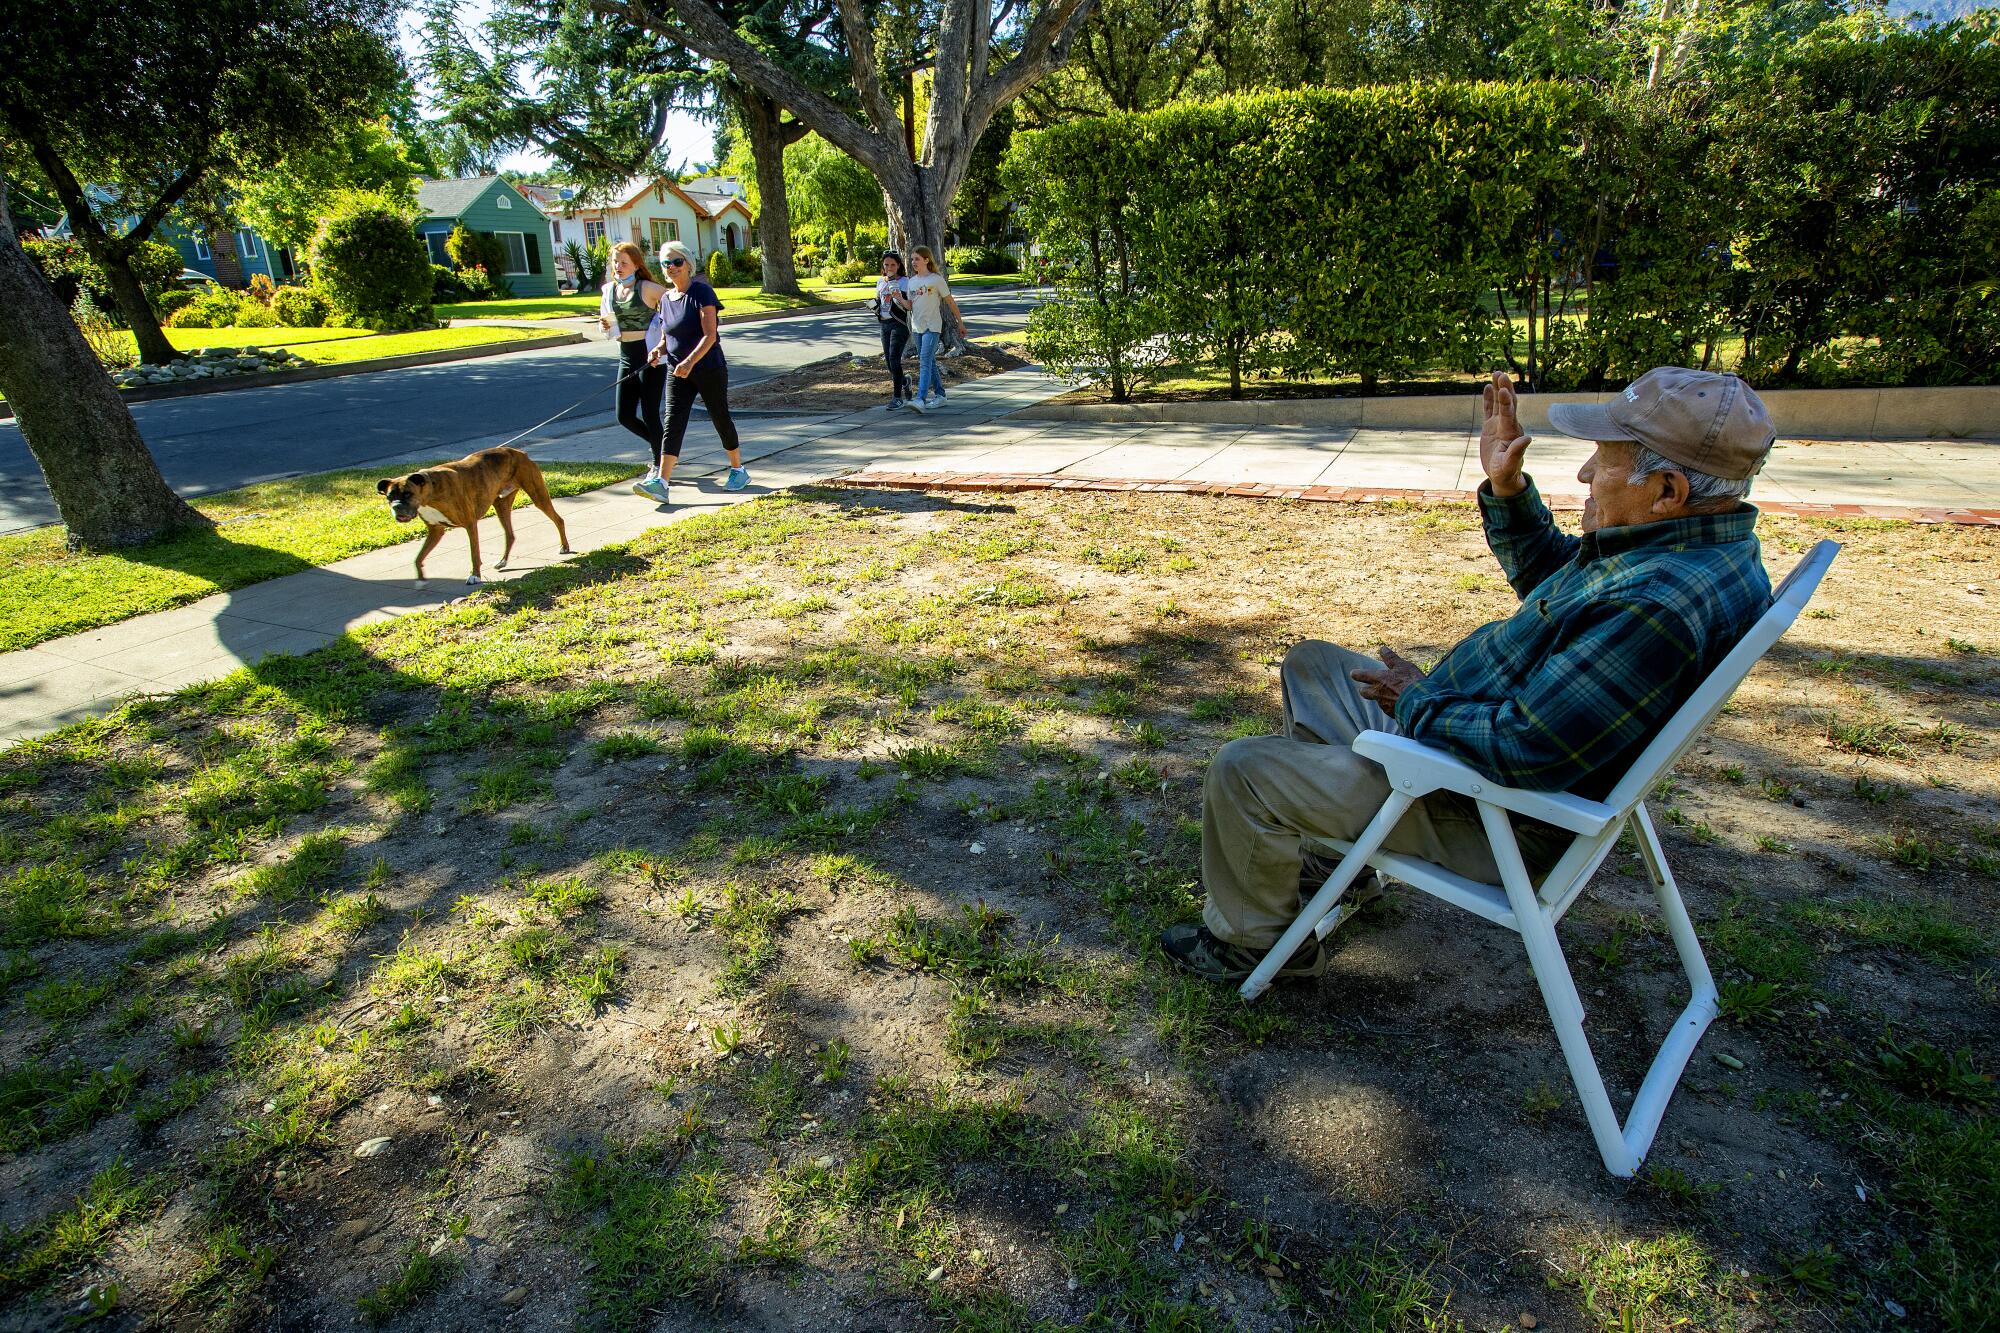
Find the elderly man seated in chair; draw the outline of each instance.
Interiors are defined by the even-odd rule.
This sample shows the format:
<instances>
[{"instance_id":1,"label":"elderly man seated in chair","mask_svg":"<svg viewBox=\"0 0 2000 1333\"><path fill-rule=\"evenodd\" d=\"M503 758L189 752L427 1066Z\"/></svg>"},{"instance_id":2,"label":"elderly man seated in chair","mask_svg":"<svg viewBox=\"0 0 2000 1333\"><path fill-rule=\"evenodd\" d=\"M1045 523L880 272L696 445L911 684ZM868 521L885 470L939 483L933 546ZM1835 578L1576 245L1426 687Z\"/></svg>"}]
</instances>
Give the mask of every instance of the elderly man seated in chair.
<instances>
[{"instance_id":1,"label":"elderly man seated in chair","mask_svg":"<svg viewBox=\"0 0 2000 1333\"><path fill-rule=\"evenodd\" d=\"M1320 641L1293 647L1282 667L1283 734L1232 741L1216 755L1205 778L1202 871L1206 900L1203 923L1172 926L1161 938L1168 955L1196 975L1233 984L1247 978L1334 866L1306 852L1304 839L1355 839L1389 794L1383 769L1349 749L1362 730L1398 732L1449 752L1499 784L1601 798L1657 731L1769 606L1772 592L1753 530L1758 511L1743 501L1775 438L1768 414L1755 392L1734 376L1668 367L1649 371L1604 406L1555 405L1548 412L1555 429L1597 445L1576 476L1589 488L1578 538L1558 530L1523 465L1530 443L1518 424L1514 389L1502 373L1485 388L1480 454L1487 480L1477 494L1488 544L1523 603L1511 618L1481 627L1450 650L1428 674L1385 646L1380 662ZM1449 792L1421 798L1383 844L1489 884L1499 877L1472 802ZM1567 840L1533 821L1515 821L1530 872L1539 880ZM1312 935L1277 975L1314 976L1325 971L1327 951ZM1381 893L1372 871L1350 887L1338 911L1347 916Z\"/></svg>"}]
</instances>

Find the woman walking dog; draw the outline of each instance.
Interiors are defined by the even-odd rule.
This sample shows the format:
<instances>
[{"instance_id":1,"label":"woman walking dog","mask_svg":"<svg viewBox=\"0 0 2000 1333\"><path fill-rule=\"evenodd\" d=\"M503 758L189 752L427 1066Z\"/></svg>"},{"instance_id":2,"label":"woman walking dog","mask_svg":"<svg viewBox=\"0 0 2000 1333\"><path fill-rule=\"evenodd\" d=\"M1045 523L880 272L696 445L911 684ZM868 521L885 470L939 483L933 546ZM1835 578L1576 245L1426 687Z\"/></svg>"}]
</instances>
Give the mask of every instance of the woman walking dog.
<instances>
[{"instance_id":1,"label":"woman walking dog","mask_svg":"<svg viewBox=\"0 0 2000 1333\"><path fill-rule=\"evenodd\" d=\"M659 474L634 488L663 504L669 503L669 482L680 453L694 401L699 395L727 453L730 465L723 489L740 492L748 485L749 476L742 463L737 430L729 414L727 398L727 363L720 345L717 319L720 303L711 285L695 275L691 254L680 241L665 242L658 255L669 284L659 302L653 321L660 335L655 341L649 328L650 363L657 366L664 362L669 371L666 386L667 413Z\"/></svg>"},{"instance_id":2,"label":"woman walking dog","mask_svg":"<svg viewBox=\"0 0 2000 1333\"><path fill-rule=\"evenodd\" d=\"M612 248L613 276L603 285L599 315L600 327L607 332L615 330L620 343L620 374L616 394L617 421L646 442L652 463L636 490L658 477L663 436L662 405L667 375L666 368L649 364L649 329L666 288L651 276L638 245L623 241Z\"/></svg>"}]
</instances>

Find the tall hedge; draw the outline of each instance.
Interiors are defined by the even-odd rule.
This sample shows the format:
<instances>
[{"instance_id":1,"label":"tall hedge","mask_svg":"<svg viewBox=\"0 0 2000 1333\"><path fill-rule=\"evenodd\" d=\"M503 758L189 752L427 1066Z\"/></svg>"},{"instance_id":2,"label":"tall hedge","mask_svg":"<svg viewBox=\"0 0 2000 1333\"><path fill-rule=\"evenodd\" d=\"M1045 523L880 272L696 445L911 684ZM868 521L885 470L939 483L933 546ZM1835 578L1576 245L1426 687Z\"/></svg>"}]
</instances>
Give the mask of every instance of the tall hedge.
<instances>
[{"instance_id":1,"label":"tall hedge","mask_svg":"<svg viewBox=\"0 0 2000 1333\"><path fill-rule=\"evenodd\" d=\"M1058 291L1030 320L1031 349L1052 368L1103 375L1119 399L1173 365L1215 368L1240 392L1244 376L1261 372L1381 379L1506 362L1543 389L1606 386L1662 363L1704 365L1730 354L1758 384L1991 382L2000 367L2000 42L1994 27L1959 24L1878 38L1799 42L1766 67L1658 96L1641 88L1605 93L1572 85L1448 83L1268 94L1088 120L1016 136L1005 170Z\"/></svg>"}]
</instances>

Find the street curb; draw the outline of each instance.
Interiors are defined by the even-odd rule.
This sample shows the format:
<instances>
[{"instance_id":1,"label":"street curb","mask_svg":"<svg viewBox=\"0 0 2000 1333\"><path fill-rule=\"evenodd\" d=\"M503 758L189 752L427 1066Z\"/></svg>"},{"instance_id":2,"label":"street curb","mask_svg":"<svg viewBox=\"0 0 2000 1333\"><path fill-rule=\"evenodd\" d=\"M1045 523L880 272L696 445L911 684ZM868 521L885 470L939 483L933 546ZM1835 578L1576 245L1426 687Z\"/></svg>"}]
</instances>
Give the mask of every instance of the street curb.
<instances>
[{"instance_id":1,"label":"street curb","mask_svg":"<svg viewBox=\"0 0 2000 1333\"><path fill-rule=\"evenodd\" d=\"M1076 477L1054 474L861 472L836 477L826 483L868 489L1012 493L1034 490L1182 494L1321 503L1475 503L1475 491L1371 487L1289 486L1264 483L1235 484L1218 482ZM1758 501L1759 512L1801 517L1892 520L1916 523L2000 527L2000 509L1983 509L1771 502ZM1585 496L1544 495L1543 500L1552 511L1581 511Z\"/></svg>"},{"instance_id":2,"label":"street curb","mask_svg":"<svg viewBox=\"0 0 2000 1333\"><path fill-rule=\"evenodd\" d=\"M122 402L133 403L343 377L349 375L424 366L576 344L587 340L573 331L539 338L501 342L302 369L192 381L183 384L148 386L120 391ZM0 421L13 417L12 404L0 402Z\"/></svg>"}]
</instances>

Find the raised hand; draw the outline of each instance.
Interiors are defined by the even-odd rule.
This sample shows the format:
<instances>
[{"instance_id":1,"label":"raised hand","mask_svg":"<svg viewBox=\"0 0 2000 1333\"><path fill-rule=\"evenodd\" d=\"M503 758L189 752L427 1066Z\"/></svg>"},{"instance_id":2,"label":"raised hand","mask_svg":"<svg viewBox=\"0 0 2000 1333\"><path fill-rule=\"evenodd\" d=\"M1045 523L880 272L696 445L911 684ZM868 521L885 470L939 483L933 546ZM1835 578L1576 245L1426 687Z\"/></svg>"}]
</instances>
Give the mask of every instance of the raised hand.
<instances>
[{"instance_id":1,"label":"raised hand","mask_svg":"<svg viewBox=\"0 0 2000 1333\"><path fill-rule=\"evenodd\" d=\"M1521 470L1532 438L1524 433L1518 421L1516 393L1505 371L1494 371L1491 382L1483 388L1483 417L1480 444L1481 463L1496 496L1512 496L1526 489Z\"/></svg>"}]
</instances>

